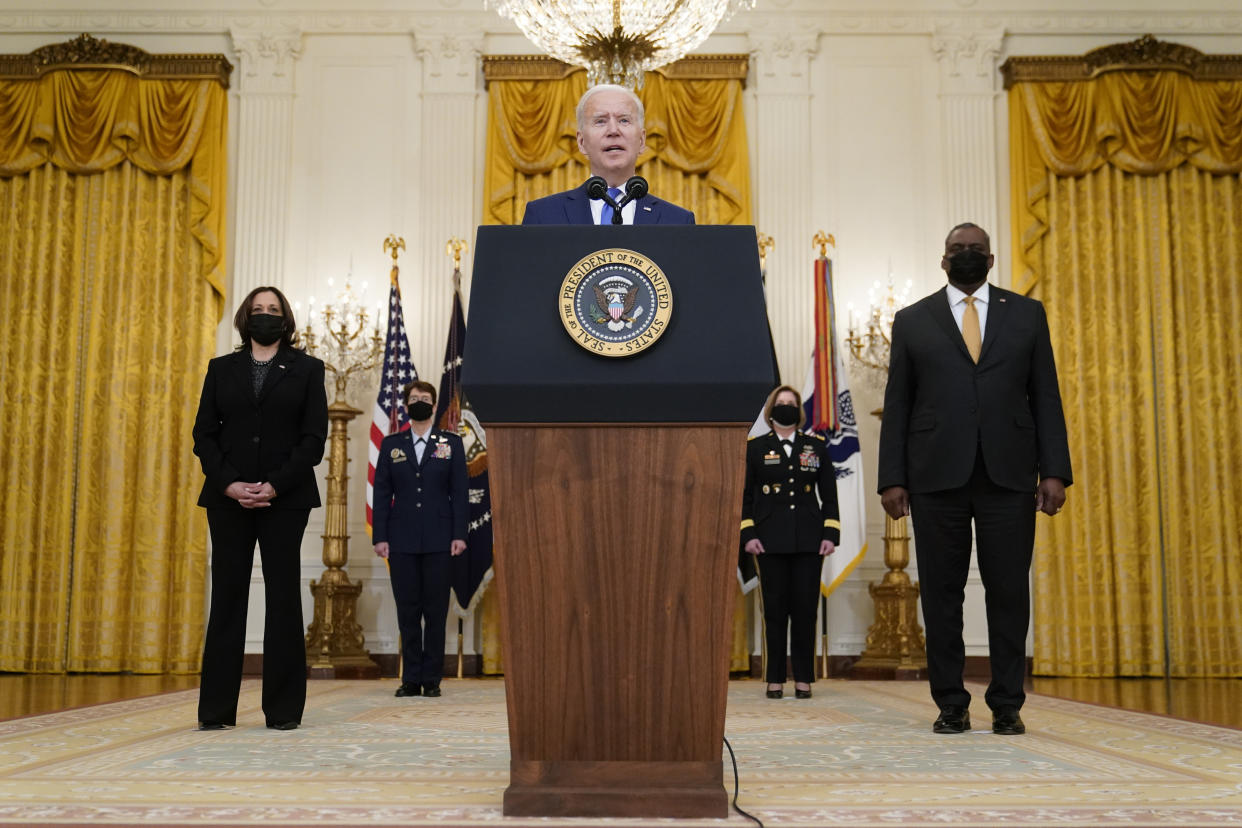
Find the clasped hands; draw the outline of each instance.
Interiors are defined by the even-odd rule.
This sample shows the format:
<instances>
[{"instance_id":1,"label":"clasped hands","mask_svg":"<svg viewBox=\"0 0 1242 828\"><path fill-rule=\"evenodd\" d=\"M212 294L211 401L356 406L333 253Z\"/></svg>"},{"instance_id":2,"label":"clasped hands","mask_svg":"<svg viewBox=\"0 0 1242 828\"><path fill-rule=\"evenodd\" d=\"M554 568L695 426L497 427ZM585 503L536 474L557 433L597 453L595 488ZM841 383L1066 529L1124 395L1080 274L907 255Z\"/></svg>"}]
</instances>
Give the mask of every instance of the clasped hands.
<instances>
[{"instance_id":1,"label":"clasped hands","mask_svg":"<svg viewBox=\"0 0 1242 828\"><path fill-rule=\"evenodd\" d=\"M463 540L455 539L451 541L450 552L450 556L460 556L465 550L468 544ZM386 559L389 557L390 550L389 543L385 541L374 544L374 551L377 556Z\"/></svg>"},{"instance_id":2,"label":"clasped hands","mask_svg":"<svg viewBox=\"0 0 1242 828\"><path fill-rule=\"evenodd\" d=\"M251 483L239 481L235 481L226 488L225 493L228 497L238 501L241 506L248 509L270 507L270 501L276 496L276 492L270 483Z\"/></svg>"},{"instance_id":3,"label":"clasped hands","mask_svg":"<svg viewBox=\"0 0 1242 828\"><path fill-rule=\"evenodd\" d=\"M759 539L755 538L749 541L745 544L744 551L749 554L754 555L760 555L766 553L762 543ZM819 556L827 556L833 553L835 549L835 545L832 541L822 540L819 550Z\"/></svg>"}]
</instances>

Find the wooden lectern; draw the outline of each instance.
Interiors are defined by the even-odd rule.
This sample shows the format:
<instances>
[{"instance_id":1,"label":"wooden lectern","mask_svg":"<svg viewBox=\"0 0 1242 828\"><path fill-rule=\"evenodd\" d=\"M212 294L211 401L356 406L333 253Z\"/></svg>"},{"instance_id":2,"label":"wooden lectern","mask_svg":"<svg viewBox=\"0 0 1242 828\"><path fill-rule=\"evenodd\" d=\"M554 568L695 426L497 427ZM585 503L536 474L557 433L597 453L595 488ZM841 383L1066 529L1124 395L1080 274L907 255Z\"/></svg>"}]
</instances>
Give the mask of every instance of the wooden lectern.
<instances>
[{"instance_id":1,"label":"wooden lectern","mask_svg":"<svg viewBox=\"0 0 1242 828\"><path fill-rule=\"evenodd\" d=\"M753 227L480 227L476 246L463 386L488 433L496 586L500 600L511 752L511 777L502 808L507 816L727 817L722 750L746 434L775 378ZM602 357L577 344L561 318L563 282L576 265L599 250L636 250L662 269L673 297L672 311L661 337L636 356Z\"/></svg>"}]
</instances>

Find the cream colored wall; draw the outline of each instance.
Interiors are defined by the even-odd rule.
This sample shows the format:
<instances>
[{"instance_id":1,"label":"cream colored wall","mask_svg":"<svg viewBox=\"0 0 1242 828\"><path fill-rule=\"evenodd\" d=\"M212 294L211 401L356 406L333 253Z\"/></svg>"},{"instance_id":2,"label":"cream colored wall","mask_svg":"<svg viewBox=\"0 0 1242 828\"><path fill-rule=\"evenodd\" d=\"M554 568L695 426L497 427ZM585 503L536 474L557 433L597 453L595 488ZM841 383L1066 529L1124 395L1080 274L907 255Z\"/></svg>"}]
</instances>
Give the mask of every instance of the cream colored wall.
<instances>
[{"instance_id":1,"label":"cream colored wall","mask_svg":"<svg viewBox=\"0 0 1242 828\"><path fill-rule=\"evenodd\" d=\"M308 0L169 0L122 4L42 0L36 5L5 0L0 6L0 53L20 53L85 32L159 52L223 52L234 65L230 127L230 308L254 284L275 283L305 308L309 295L321 301L349 274L373 306L386 300L388 261L380 243L390 232L405 237L401 282L413 355L423 376L437 382L452 291L444 242L454 235L472 240L480 216L486 104L478 56L534 51L529 44L478 0L373 0L365 5ZM939 254L947 227L969 219L992 230L998 262L994 281L1008 283L1006 111L996 67L1009 55L1072 54L1149 33L1211 52L1242 53L1242 13L1234 0L1202 0L1192 11L1173 3L1096 0L1086 12L1080 3L1031 0L759 0L757 9L730 20L700 51L750 53L753 57L746 98L756 225L777 240L768 262L770 310L783 377L801 383L812 340L811 236L820 228L836 236L835 270L841 327L848 303L864 309L872 283L911 280L914 299L940 287ZM350 429L351 576L366 582L358 613L371 652L395 653L397 634L385 567L371 554L363 514L369 393L352 401L367 412ZM882 513L873 497L868 519L869 556L829 603L830 652L860 653L873 613L866 585L882 575ZM868 483L873 486L878 422L866 414L880 405L881 389L854 382ZM975 575L968 589L966 637L969 655L987 654L981 587ZM303 551L303 579L319 577L323 511L313 514ZM261 652L262 590L255 567L247 650ZM221 324L219 350L229 348L233 333ZM473 651L474 627L467 621L467 651Z\"/></svg>"}]
</instances>

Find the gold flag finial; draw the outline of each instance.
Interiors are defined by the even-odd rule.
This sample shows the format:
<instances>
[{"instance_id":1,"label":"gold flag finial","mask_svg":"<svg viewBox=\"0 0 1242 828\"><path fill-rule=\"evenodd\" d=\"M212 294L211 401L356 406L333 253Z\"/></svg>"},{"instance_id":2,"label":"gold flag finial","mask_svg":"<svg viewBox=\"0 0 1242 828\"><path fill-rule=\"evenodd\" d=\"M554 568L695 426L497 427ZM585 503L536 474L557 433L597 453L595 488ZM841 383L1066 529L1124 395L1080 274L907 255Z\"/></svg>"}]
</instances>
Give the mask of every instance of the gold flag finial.
<instances>
[{"instance_id":1,"label":"gold flag finial","mask_svg":"<svg viewBox=\"0 0 1242 828\"><path fill-rule=\"evenodd\" d=\"M832 245L835 249L835 237L831 234L827 234L820 229L813 238L813 245L819 246L819 254L822 258L827 256L827 246Z\"/></svg>"},{"instance_id":2,"label":"gold flag finial","mask_svg":"<svg viewBox=\"0 0 1242 828\"><path fill-rule=\"evenodd\" d=\"M453 237L446 244L445 253L454 260L454 270L460 270L462 253L469 245L465 240Z\"/></svg>"},{"instance_id":3,"label":"gold flag finial","mask_svg":"<svg viewBox=\"0 0 1242 828\"><path fill-rule=\"evenodd\" d=\"M398 237L391 233L383 242L383 248L385 252L390 252L395 267L399 255L398 250L406 250L406 244L403 237Z\"/></svg>"},{"instance_id":4,"label":"gold flag finial","mask_svg":"<svg viewBox=\"0 0 1242 828\"><path fill-rule=\"evenodd\" d=\"M762 270L766 268L766 257L775 244L774 238L763 232L757 231L757 242Z\"/></svg>"}]
</instances>

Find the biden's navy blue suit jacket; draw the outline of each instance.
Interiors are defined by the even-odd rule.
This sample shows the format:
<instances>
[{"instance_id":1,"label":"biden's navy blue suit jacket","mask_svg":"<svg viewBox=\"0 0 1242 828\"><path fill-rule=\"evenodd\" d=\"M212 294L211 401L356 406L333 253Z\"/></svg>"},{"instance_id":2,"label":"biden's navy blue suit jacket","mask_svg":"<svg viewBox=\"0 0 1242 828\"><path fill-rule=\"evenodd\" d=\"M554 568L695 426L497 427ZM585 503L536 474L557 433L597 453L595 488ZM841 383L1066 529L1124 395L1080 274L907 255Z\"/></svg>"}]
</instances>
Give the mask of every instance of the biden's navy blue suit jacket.
<instances>
[{"instance_id":1,"label":"biden's navy blue suit jacket","mask_svg":"<svg viewBox=\"0 0 1242 828\"><path fill-rule=\"evenodd\" d=\"M420 554L449 551L452 539L467 540L468 479L464 445L459 435L434 428L429 433L421 464L415 454L413 433L407 430L386 436L382 441L375 473L373 493L372 543L389 542L390 554Z\"/></svg>"},{"instance_id":2,"label":"biden's navy blue suit jacket","mask_svg":"<svg viewBox=\"0 0 1242 828\"><path fill-rule=\"evenodd\" d=\"M544 197L527 203L522 224L527 225L541 224L572 225L587 225L594 224L589 198L584 185L574 189ZM634 225L664 224L669 225L686 225L695 223L694 213L648 194L636 201Z\"/></svg>"}]
</instances>

